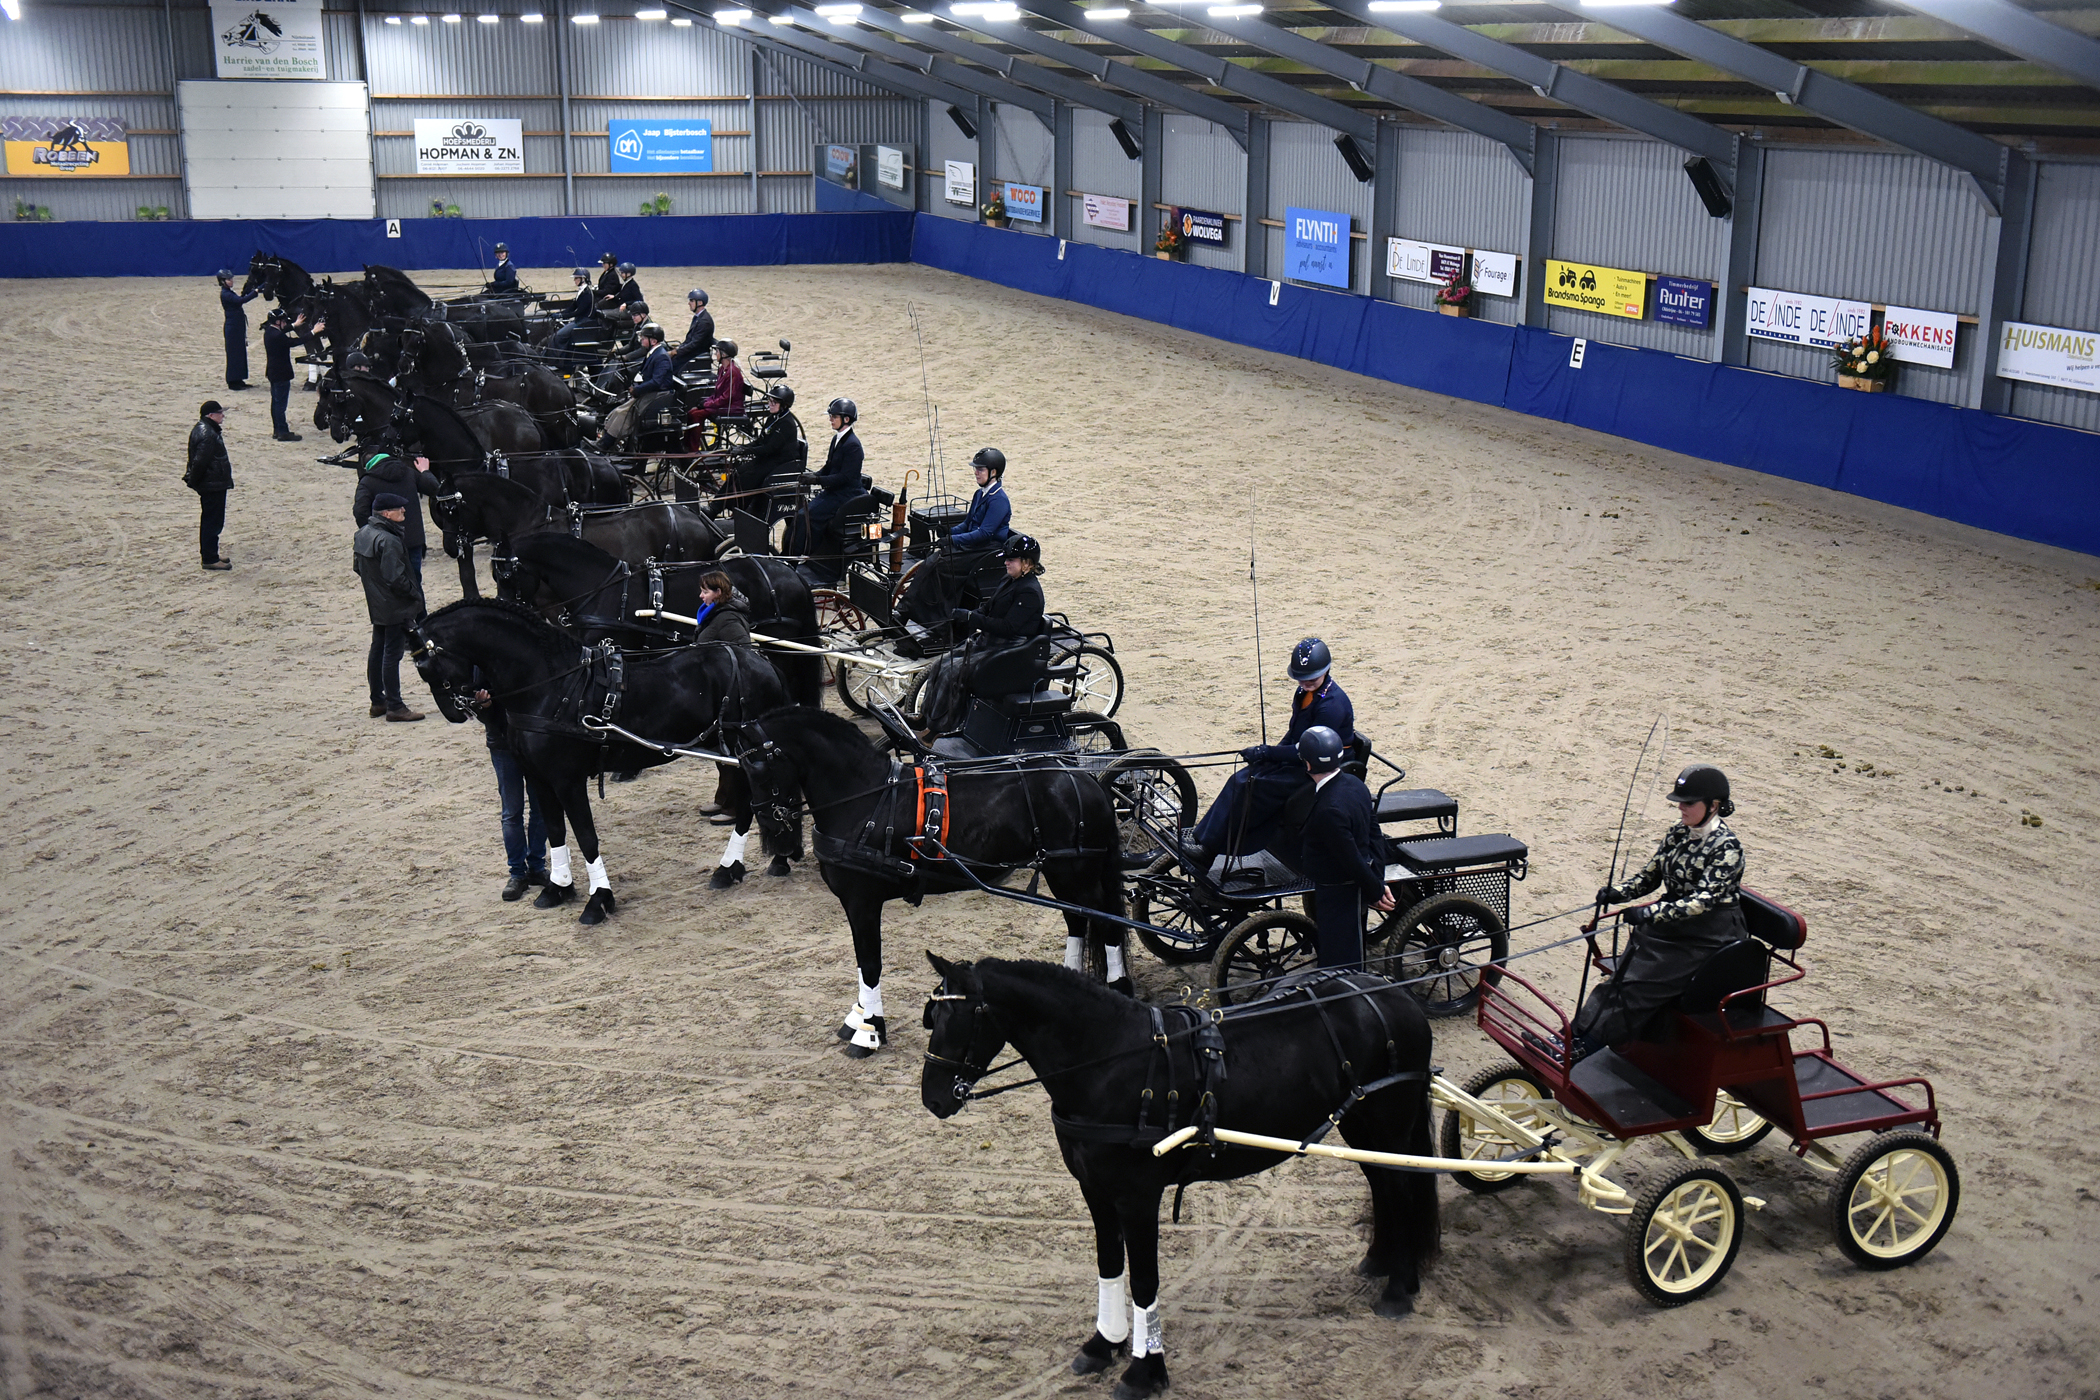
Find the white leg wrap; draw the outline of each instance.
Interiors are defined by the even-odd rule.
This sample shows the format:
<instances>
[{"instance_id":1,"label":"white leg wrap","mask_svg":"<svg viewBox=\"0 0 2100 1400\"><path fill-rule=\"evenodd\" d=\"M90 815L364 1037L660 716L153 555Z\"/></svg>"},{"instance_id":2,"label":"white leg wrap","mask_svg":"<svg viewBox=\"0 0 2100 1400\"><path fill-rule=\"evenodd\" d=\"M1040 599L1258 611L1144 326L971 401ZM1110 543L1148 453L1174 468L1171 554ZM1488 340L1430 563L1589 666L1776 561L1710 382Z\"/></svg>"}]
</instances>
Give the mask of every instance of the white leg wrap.
<instances>
[{"instance_id":1,"label":"white leg wrap","mask_svg":"<svg viewBox=\"0 0 2100 1400\"><path fill-rule=\"evenodd\" d=\"M1112 1343L1121 1343L1130 1336L1127 1285L1127 1273L1113 1278L1097 1279L1098 1296L1096 1330L1106 1340Z\"/></svg>"},{"instance_id":2,"label":"white leg wrap","mask_svg":"<svg viewBox=\"0 0 2100 1400\"><path fill-rule=\"evenodd\" d=\"M565 888L573 886L568 848L564 845L558 846L549 845L547 853L547 863L549 884Z\"/></svg>"},{"instance_id":3,"label":"white leg wrap","mask_svg":"<svg viewBox=\"0 0 2100 1400\"><path fill-rule=\"evenodd\" d=\"M744 854L748 833L735 833L729 837L719 862L720 867L728 867L741 861Z\"/></svg>"},{"instance_id":4,"label":"white leg wrap","mask_svg":"<svg viewBox=\"0 0 2100 1400\"><path fill-rule=\"evenodd\" d=\"M1110 944L1105 948L1108 980L1113 982L1126 976L1122 950L1117 944Z\"/></svg>"},{"instance_id":5,"label":"white leg wrap","mask_svg":"<svg viewBox=\"0 0 2100 1400\"><path fill-rule=\"evenodd\" d=\"M880 986L870 986L857 980L858 1006L869 1018L885 1016Z\"/></svg>"},{"instance_id":6,"label":"white leg wrap","mask_svg":"<svg viewBox=\"0 0 2100 1400\"><path fill-rule=\"evenodd\" d=\"M610 891L609 877L607 873L604 858L600 858L587 862L586 867L590 893L594 894L602 890Z\"/></svg>"},{"instance_id":7,"label":"white leg wrap","mask_svg":"<svg viewBox=\"0 0 2100 1400\"><path fill-rule=\"evenodd\" d=\"M1084 938L1068 936L1065 950L1064 965L1069 971L1084 971Z\"/></svg>"},{"instance_id":8,"label":"white leg wrap","mask_svg":"<svg viewBox=\"0 0 2100 1400\"><path fill-rule=\"evenodd\" d=\"M1153 1354L1163 1354L1162 1330L1158 1302L1149 1307L1140 1307L1133 1302L1130 1309L1131 1325L1130 1347L1133 1359Z\"/></svg>"}]
</instances>

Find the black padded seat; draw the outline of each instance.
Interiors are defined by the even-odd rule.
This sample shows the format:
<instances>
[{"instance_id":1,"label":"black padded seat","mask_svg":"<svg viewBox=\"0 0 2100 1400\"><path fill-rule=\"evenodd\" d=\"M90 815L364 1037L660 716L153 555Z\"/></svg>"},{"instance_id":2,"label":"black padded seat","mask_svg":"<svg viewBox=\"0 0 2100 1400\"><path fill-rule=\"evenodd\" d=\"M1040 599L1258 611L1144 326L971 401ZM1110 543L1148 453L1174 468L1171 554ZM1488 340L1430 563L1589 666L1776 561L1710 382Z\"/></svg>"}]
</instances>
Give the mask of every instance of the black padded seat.
<instances>
[{"instance_id":1,"label":"black padded seat","mask_svg":"<svg viewBox=\"0 0 2100 1400\"><path fill-rule=\"evenodd\" d=\"M1739 901L1748 931L1752 937L1780 951L1790 951L1800 948L1805 943L1807 931L1806 921L1801 915L1745 887L1739 891Z\"/></svg>"},{"instance_id":2,"label":"black padded seat","mask_svg":"<svg viewBox=\"0 0 2100 1400\"><path fill-rule=\"evenodd\" d=\"M996 712L1006 718L1020 720L1038 720L1054 718L1070 712L1075 699L1070 691L1052 688L1045 688L1029 693L1014 693L980 697Z\"/></svg>"},{"instance_id":3,"label":"black padded seat","mask_svg":"<svg viewBox=\"0 0 2100 1400\"><path fill-rule=\"evenodd\" d=\"M1521 863L1528 860L1528 848L1525 843L1507 834L1483 834L1463 837L1426 838L1419 840L1404 840L1393 843L1400 861L1418 871L1444 870L1465 867Z\"/></svg>"},{"instance_id":4,"label":"black padded seat","mask_svg":"<svg viewBox=\"0 0 2100 1400\"><path fill-rule=\"evenodd\" d=\"M1414 789L1410 790L1388 790L1377 795L1376 816L1380 824L1407 821L1430 820L1455 825L1458 809L1457 800L1436 789Z\"/></svg>"}]
</instances>

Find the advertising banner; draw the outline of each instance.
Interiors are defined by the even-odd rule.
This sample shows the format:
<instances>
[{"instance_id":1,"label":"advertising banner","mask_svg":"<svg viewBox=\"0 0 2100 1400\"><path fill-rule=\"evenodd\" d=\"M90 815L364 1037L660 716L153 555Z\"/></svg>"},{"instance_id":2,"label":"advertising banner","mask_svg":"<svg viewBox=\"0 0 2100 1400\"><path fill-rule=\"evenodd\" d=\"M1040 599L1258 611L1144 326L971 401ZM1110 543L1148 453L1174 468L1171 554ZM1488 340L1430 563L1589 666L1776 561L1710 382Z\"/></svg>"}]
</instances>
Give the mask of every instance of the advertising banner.
<instances>
[{"instance_id":1,"label":"advertising banner","mask_svg":"<svg viewBox=\"0 0 2100 1400\"><path fill-rule=\"evenodd\" d=\"M905 165L903 149L896 147L876 146L878 182L884 187L901 191L905 186L904 169Z\"/></svg>"},{"instance_id":2,"label":"advertising banner","mask_svg":"<svg viewBox=\"0 0 2100 1400\"><path fill-rule=\"evenodd\" d=\"M1714 296L1713 284L1703 280L1672 277L1658 277L1656 284L1655 321L1691 326L1703 329L1711 327Z\"/></svg>"},{"instance_id":3,"label":"advertising banner","mask_svg":"<svg viewBox=\"0 0 2100 1400\"><path fill-rule=\"evenodd\" d=\"M1287 206L1284 223L1285 245L1284 276L1289 279L1345 289L1350 285L1349 269L1350 217L1347 213Z\"/></svg>"},{"instance_id":4,"label":"advertising banner","mask_svg":"<svg viewBox=\"0 0 2100 1400\"><path fill-rule=\"evenodd\" d=\"M1517 255L1488 251L1475 250L1472 255L1472 284L1476 293L1511 298L1517 296L1517 272L1519 261Z\"/></svg>"},{"instance_id":5,"label":"advertising banner","mask_svg":"<svg viewBox=\"0 0 2100 1400\"><path fill-rule=\"evenodd\" d=\"M522 123L519 119L419 119L415 119L416 174L523 174Z\"/></svg>"},{"instance_id":6,"label":"advertising banner","mask_svg":"<svg viewBox=\"0 0 2100 1400\"><path fill-rule=\"evenodd\" d=\"M2007 321L1998 352L1997 374L2001 377L2100 393L2100 332L2081 331Z\"/></svg>"},{"instance_id":7,"label":"advertising banner","mask_svg":"<svg viewBox=\"0 0 2100 1400\"><path fill-rule=\"evenodd\" d=\"M1083 222L1088 225L1114 231L1129 231L1131 227L1132 201L1103 195L1085 194L1083 198Z\"/></svg>"},{"instance_id":8,"label":"advertising banner","mask_svg":"<svg viewBox=\"0 0 2100 1400\"><path fill-rule=\"evenodd\" d=\"M951 160L945 162L945 172L944 197L948 203L974 206L976 200L975 189L976 181L974 164Z\"/></svg>"},{"instance_id":9,"label":"advertising banner","mask_svg":"<svg viewBox=\"0 0 2100 1400\"><path fill-rule=\"evenodd\" d=\"M858 153L856 146L831 144L824 148L824 177L832 182L852 187L857 187Z\"/></svg>"},{"instance_id":10,"label":"advertising banner","mask_svg":"<svg viewBox=\"0 0 2100 1400\"><path fill-rule=\"evenodd\" d=\"M1753 337L1827 349L1866 332L1871 326L1872 307L1867 303L1808 296L1779 290L1750 287L1745 330Z\"/></svg>"},{"instance_id":11,"label":"advertising banner","mask_svg":"<svg viewBox=\"0 0 2100 1400\"><path fill-rule=\"evenodd\" d=\"M323 0L245 0L241 3L214 3L210 6L216 76L220 78L261 78L322 80L327 78L323 36Z\"/></svg>"},{"instance_id":12,"label":"advertising banner","mask_svg":"<svg viewBox=\"0 0 2100 1400\"><path fill-rule=\"evenodd\" d=\"M1221 247L1227 243L1227 221L1221 214L1177 206L1169 213L1170 220L1185 241Z\"/></svg>"},{"instance_id":13,"label":"advertising banner","mask_svg":"<svg viewBox=\"0 0 2100 1400\"><path fill-rule=\"evenodd\" d=\"M1388 240L1386 273L1389 277L1420 282L1442 284L1453 272L1462 272L1465 265L1466 252L1464 248L1393 238Z\"/></svg>"},{"instance_id":14,"label":"advertising banner","mask_svg":"<svg viewBox=\"0 0 2100 1400\"><path fill-rule=\"evenodd\" d=\"M1630 319L1645 319L1646 273L1549 259L1545 263L1545 281L1542 297L1549 304Z\"/></svg>"},{"instance_id":15,"label":"advertising banner","mask_svg":"<svg viewBox=\"0 0 2100 1400\"><path fill-rule=\"evenodd\" d=\"M1951 314L1887 305L1884 309L1882 327L1890 342L1892 358L1899 361L1946 368L1953 368L1958 326L1957 316Z\"/></svg>"},{"instance_id":16,"label":"advertising banner","mask_svg":"<svg viewBox=\"0 0 2100 1400\"><path fill-rule=\"evenodd\" d=\"M609 121L610 170L617 173L705 173L713 171L711 122L678 119L667 121Z\"/></svg>"},{"instance_id":17,"label":"advertising banner","mask_svg":"<svg viewBox=\"0 0 2100 1400\"><path fill-rule=\"evenodd\" d=\"M1037 224L1041 224L1045 218L1046 200L1046 190L1042 187L1007 181L1003 187L1003 201L1010 219Z\"/></svg>"},{"instance_id":18,"label":"advertising banner","mask_svg":"<svg viewBox=\"0 0 2100 1400\"><path fill-rule=\"evenodd\" d=\"M128 141L124 121L112 118L9 117L0 118L0 136L4 136L6 173L11 176L38 177L81 176L121 176L129 174Z\"/></svg>"}]
</instances>

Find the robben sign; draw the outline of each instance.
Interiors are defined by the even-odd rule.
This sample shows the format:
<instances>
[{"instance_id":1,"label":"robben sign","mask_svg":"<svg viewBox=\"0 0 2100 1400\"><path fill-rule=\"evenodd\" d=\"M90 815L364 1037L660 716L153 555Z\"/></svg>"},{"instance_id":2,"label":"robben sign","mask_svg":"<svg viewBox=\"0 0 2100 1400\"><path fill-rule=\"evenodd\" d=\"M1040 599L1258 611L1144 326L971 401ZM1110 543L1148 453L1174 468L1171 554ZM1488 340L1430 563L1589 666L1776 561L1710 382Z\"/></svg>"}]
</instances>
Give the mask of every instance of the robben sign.
<instances>
[{"instance_id":1,"label":"robben sign","mask_svg":"<svg viewBox=\"0 0 2100 1400\"><path fill-rule=\"evenodd\" d=\"M11 176L38 177L61 176L122 176L130 174L126 128L122 119L106 118L9 117L0 118L0 132L4 132L6 173Z\"/></svg>"},{"instance_id":2,"label":"robben sign","mask_svg":"<svg viewBox=\"0 0 2100 1400\"><path fill-rule=\"evenodd\" d=\"M1285 251L1284 276L1288 279L1344 289L1350 286L1350 216L1346 213L1288 206L1285 215Z\"/></svg>"},{"instance_id":3,"label":"robben sign","mask_svg":"<svg viewBox=\"0 0 2100 1400\"><path fill-rule=\"evenodd\" d=\"M323 79L327 78L323 37L323 0L244 0L240 3L214 3L210 6L216 77L223 78Z\"/></svg>"},{"instance_id":4,"label":"robben sign","mask_svg":"<svg viewBox=\"0 0 2100 1400\"><path fill-rule=\"evenodd\" d=\"M417 175L478 174L523 174L522 123L519 119L414 119Z\"/></svg>"}]
</instances>

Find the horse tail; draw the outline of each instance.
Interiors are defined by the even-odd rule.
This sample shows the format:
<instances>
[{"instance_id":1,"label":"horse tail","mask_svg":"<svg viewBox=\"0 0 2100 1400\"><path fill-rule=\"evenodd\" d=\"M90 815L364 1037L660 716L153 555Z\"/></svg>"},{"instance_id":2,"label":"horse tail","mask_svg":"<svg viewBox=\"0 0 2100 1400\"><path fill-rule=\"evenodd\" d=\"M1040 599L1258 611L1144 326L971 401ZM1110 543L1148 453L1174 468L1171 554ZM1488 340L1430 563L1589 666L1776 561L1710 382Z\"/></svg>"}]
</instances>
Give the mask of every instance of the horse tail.
<instances>
[{"instance_id":1,"label":"horse tail","mask_svg":"<svg viewBox=\"0 0 2100 1400\"><path fill-rule=\"evenodd\" d=\"M1434 1261L1440 1252L1441 1224L1436 1174L1424 1172L1397 1172L1401 1205L1399 1213L1400 1248L1418 1270ZM1411 1155L1434 1156L1436 1151L1432 1136L1429 1085L1427 1078L1405 1090L1410 1122L1403 1151ZM1426 1070L1428 1063L1426 1054L1421 1063Z\"/></svg>"},{"instance_id":2,"label":"horse tail","mask_svg":"<svg viewBox=\"0 0 2100 1400\"><path fill-rule=\"evenodd\" d=\"M769 575L767 581L774 591L777 611L790 625L790 639L812 646L820 644L819 626L813 594L805 581L791 571L786 578L793 580L794 586L784 589ZM824 657L810 652L788 652L782 658L782 671L789 688L792 704L821 708L824 674Z\"/></svg>"},{"instance_id":3,"label":"horse tail","mask_svg":"<svg viewBox=\"0 0 2100 1400\"><path fill-rule=\"evenodd\" d=\"M1109 803L1109 818L1104 849L1099 856L1099 879L1104 912L1124 918L1128 914L1124 882L1124 870L1119 829L1114 816L1113 804ZM1105 925L1103 943L1126 941L1129 933L1127 925ZM1105 798L1107 790L1105 786L1101 789Z\"/></svg>"}]
</instances>

